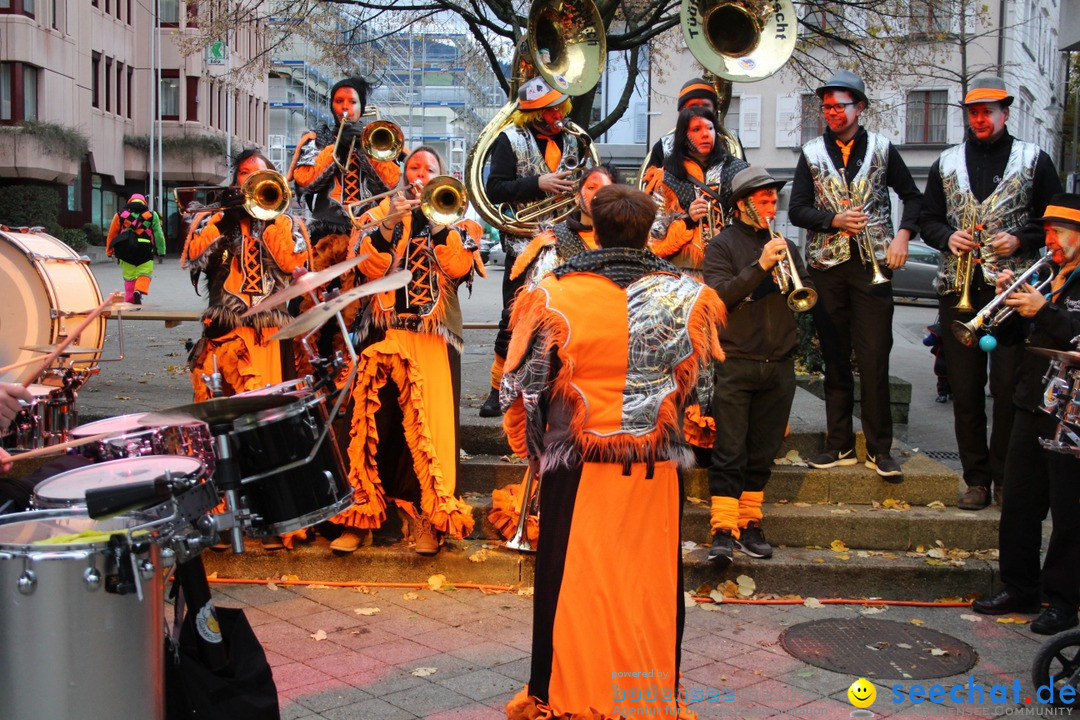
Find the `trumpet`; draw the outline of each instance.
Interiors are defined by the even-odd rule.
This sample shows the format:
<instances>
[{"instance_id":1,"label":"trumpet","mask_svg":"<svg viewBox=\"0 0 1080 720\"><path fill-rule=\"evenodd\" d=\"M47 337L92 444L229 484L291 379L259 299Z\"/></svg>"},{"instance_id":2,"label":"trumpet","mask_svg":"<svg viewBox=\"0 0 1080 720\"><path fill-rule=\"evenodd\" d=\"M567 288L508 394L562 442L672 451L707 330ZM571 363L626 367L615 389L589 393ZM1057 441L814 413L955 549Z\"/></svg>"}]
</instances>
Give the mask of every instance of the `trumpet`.
<instances>
[{"instance_id":1,"label":"trumpet","mask_svg":"<svg viewBox=\"0 0 1080 720\"><path fill-rule=\"evenodd\" d=\"M872 270L871 286L890 282L889 278L883 274L877 260L874 245L868 233L864 230L853 235L859 244L863 254L869 258ZM843 202L845 209L853 207L853 200L850 187L846 177L845 170L842 166L839 170L844 190L844 198ZM860 206L864 205L860 196Z\"/></svg>"},{"instance_id":2,"label":"trumpet","mask_svg":"<svg viewBox=\"0 0 1080 720\"><path fill-rule=\"evenodd\" d=\"M265 221L272 220L286 211L292 200L292 193L284 177L274 170L266 169L250 174L238 191L232 187L210 186L192 186L175 188L173 194L181 213L186 213L201 210L215 210L232 208L240 206L253 218Z\"/></svg>"},{"instance_id":3,"label":"trumpet","mask_svg":"<svg viewBox=\"0 0 1080 720\"><path fill-rule=\"evenodd\" d=\"M788 307L794 312L801 313L811 310L816 304L818 296L816 290L804 286L799 276L794 262L785 248L783 255L772 270L774 281L782 294L786 294ZM770 235L774 239L784 239L782 235L774 231L772 225L774 219L770 218L767 222Z\"/></svg>"},{"instance_id":4,"label":"trumpet","mask_svg":"<svg viewBox=\"0 0 1080 720\"><path fill-rule=\"evenodd\" d=\"M442 175L434 178L424 186L419 199L419 208L432 225L451 225L463 219L468 205L468 193L463 183L452 176ZM369 203L370 199L362 203L349 204L346 209L356 232L362 233L384 222L411 214L411 210L401 211L389 214L383 218L362 223L354 213L355 209L361 205ZM404 190L396 189L382 195L393 194ZM417 183L410 186L415 190Z\"/></svg>"},{"instance_id":5,"label":"trumpet","mask_svg":"<svg viewBox=\"0 0 1080 720\"><path fill-rule=\"evenodd\" d=\"M989 333L1001 325L1015 313L1015 308L1005 305L1006 300L1044 270L1049 270L1049 275L1034 286L1036 291L1043 292L1052 283L1055 273L1050 256L1044 256L1014 280L1012 284L1001 293L997 295L970 320L965 323L955 319L952 325L952 331L957 340L969 348L977 343L986 352L990 352L997 347L997 339L988 334L980 339L979 332Z\"/></svg>"}]
</instances>

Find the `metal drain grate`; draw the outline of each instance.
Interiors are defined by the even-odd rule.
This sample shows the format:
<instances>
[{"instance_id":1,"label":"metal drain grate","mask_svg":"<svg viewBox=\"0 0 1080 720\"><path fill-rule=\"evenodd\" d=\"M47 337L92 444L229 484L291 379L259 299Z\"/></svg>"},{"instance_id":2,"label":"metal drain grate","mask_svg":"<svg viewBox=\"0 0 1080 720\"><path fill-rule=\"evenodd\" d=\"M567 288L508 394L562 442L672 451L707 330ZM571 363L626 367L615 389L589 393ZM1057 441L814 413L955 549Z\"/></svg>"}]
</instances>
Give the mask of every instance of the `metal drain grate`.
<instances>
[{"instance_id":1,"label":"metal drain grate","mask_svg":"<svg viewBox=\"0 0 1080 720\"><path fill-rule=\"evenodd\" d=\"M904 623L863 618L855 619L834 618L803 623L789 628L781 635L780 642L788 653L812 665L835 672L875 679L921 679L943 677L965 673L974 665L978 658L972 647L957 639L939 632Z\"/></svg>"},{"instance_id":2,"label":"metal drain grate","mask_svg":"<svg viewBox=\"0 0 1080 720\"><path fill-rule=\"evenodd\" d=\"M960 458L959 453L955 451L922 451L924 455L936 460L959 460Z\"/></svg>"}]
</instances>

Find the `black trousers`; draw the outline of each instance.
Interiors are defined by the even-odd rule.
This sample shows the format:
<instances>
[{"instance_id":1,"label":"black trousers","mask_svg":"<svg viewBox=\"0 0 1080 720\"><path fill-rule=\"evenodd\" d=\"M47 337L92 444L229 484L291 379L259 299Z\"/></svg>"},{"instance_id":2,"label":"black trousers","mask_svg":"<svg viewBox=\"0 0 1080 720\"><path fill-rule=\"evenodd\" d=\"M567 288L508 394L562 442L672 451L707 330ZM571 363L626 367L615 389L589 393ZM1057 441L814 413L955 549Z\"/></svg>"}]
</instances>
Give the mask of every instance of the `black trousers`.
<instances>
[{"instance_id":1,"label":"black trousers","mask_svg":"<svg viewBox=\"0 0 1080 720\"><path fill-rule=\"evenodd\" d=\"M1046 413L1016 408L1005 467L1003 504L999 529L999 565L1002 582L1009 591L1027 596L1037 596L1041 588L1051 604L1074 613L1080 602L1080 458L1046 450L1039 445L1038 438L1053 436L1057 420ZM1049 510L1052 520L1052 530L1045 559L1040 573L1041 524Z\"/></svg>"},{"instance_id":2,"label":"black trousers","mask_svg":"<svg viewBox=\"0 0 1080 720\"><path fill-rule=\"evenodd\" d=\"M854 379L851 357L853 348L861 379L861 419L869 453L875 457L890 454L893 438L889 381L889 358L893 342L892 331L893 303L891 283L871 285L872 269L864 265L853 247L851 260L827 270L809 269L809 275L819 295L813 316L825 364L824 382L827 422L826 450L845 451L855 448L855 437L853 429Z\"/></svg>"},{"instance_id":3,"label":"black trousers","mask_svg":"<svg viewBox=\"0 0 1080 720\"><path fill-rule=\"evenodd\" d=\"M771 473L771 465L782 442L796 388L793 358L777 362L767 362L729 357L725 362L716 365L716 383L713 396L713 415L716 420L716 437L708 470L710 495L737 498L745 491L763 491Z\"/></svg>"},{"instance_id":4,"label":"black trousers","mask_svg":"<svg viewBox=\"0 0 1080 720\"><path fill-rule=\"evenodd\" d=\"M502 294L503 306L494 347L495 355L505 358L507 354L511 335L509 327L514 298L517 292L525 283L525 272L516 279L511 280L510 276L513 265L519 255L512 245L515 237L503 234L503 244L506 255L502 284Z\"/></svg>"},{"instance_id":5,"label":"black trousers","mask_svg":"<svg viewBox=\"0 0 1080 720\"><path fill-rule=\"evenodd\" d=\"M1018 370L1025 350L1017 338L999 335L999 345L992 353L985 353L978 346L966 347L957 340L951 328L954 320L968 321L994 297L994 288L980 281L976 282L971 295L974 312L959 312L954 307L959 295L951 294L941 296L939 310L942 328L943 347L952 394L955 434L966 485L988 487L1002 482L1005 472L1005 456L1009 441L1014 411L1012 398ZM985 388L988 377L993 401L990 441L987 445L987 422Z\"/></svg>"}]
</instances>

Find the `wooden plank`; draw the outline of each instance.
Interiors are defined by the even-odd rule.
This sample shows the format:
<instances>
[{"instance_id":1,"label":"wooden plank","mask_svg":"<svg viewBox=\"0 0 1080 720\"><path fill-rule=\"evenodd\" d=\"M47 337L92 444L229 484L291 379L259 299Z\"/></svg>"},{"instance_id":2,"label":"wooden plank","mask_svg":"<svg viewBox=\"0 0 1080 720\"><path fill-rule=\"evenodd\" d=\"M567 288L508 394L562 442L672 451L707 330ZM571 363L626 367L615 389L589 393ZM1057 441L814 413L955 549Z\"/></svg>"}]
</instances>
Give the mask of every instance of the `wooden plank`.
<instances>
[{"instance_id":1,"label":"wooden plank","mask_svg":"<svg viewBox=\"0 0 1080 720\"><path fill-rule=\"evenodd\" d=\"M155 321L164 322L166 328L173 328L185 322L201 322L201 312L189 311L134 310L123 312L124 321ZM498 323L464 323L463 328L467 330L498 330ZM102 314L109 319L115 319L115 314L110 311Z\"/></svg>"}]
</instances>

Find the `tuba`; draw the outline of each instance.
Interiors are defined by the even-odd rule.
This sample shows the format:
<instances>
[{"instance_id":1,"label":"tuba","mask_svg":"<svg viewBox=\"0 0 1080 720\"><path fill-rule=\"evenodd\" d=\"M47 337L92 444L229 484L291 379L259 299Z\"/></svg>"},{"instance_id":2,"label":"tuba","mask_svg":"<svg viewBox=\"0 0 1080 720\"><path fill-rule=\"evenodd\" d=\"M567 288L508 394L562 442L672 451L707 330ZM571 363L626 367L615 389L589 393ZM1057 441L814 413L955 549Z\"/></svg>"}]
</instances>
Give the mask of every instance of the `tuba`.
<instances>
[{"instance_id":1,"label":"tuba","mask_svg":"<svg viewBox=\"0 0 1080 720\"><path fill-rule=\"evenodd\" d=\"M797 37L797 19L793 3L789 0L682 0L680 15L682 30L690 52L707 70L724 79L734 82L755 82L770 76L782 68L794 51Z\"/></svg>"},{"instance_id":2,"label":"tuba","mask_svg":"<svg viewBox=\"0 0 1080 720\"><path fill-rule=\"evenodd\" d=\"M509 234L527 236L535 234L542 222L558 222L570 214L575 206L575 198L546 198L516 212L502 204L494 204L486 195L483 170L493 144L508 123L517 105L516 94L521 82L537 75L567 95L576 96L586 93L599 81L606 57L606 38L601 17L592 0L535 0L530 9L526 36L514 54L509 100L485 127L468 153L465 170L466 182L476 210L485 222ZM564 131L578 139L583 163L599 164L599 155L587 132L569 120L564 120Z\"/></svg>"}]
</instances>

